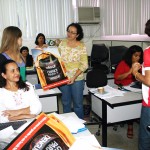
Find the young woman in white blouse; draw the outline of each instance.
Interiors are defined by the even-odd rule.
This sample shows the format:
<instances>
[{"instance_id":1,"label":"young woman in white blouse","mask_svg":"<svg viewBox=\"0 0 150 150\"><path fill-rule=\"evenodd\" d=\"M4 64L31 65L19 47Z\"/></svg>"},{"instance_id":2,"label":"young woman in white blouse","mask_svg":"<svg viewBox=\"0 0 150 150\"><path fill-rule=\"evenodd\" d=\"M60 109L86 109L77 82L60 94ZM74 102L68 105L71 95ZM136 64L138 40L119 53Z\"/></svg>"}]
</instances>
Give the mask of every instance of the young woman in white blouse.
<instances>
[{"instance_id":1,"label":"young woman in white blouse","mask_svg":"<svg viewBox=\"0 0 150 150\"><path fill-rule=\"evenodd\" d=\"M23 119L32 118L39 114L41 111L42 107L38 97L35 93L34 88L33 90L33 85L27 82L23 82L20 76L19 69L15 61L11 60L6 60L0 67L0 123L5 122L13 121Z\"/></svg>"}]
</instances>

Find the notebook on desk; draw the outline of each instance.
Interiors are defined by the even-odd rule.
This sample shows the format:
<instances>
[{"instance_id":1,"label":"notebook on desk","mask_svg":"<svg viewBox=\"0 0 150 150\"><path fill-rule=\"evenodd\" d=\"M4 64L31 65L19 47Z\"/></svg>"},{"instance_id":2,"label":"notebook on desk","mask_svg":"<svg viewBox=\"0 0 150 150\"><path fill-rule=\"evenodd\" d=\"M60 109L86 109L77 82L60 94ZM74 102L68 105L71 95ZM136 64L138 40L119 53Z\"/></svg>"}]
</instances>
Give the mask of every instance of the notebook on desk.
<instances>
[{"instance_id":1,"label":"notebook on desk","mask_svg":"<svg viewBox=\"0 0 150 150\"><path fill-rule=\"evenodd\" d=\"M140 89L142 88L142 83L138 81L134 82L130 87Z\"/></svg>"},{"instance_id":2,"label":"notebook on desk","mask_svg":"<svg viewBox=\"0 0 150 150\"><path fill-rule=\"evenodd\" d=\"M10 126L12 126L14 130L16 130L21 127L21 126L27 122L26 120L19 120L21 121L16 121L3 123L0 123L0 130L2 130Z\"/></svg>"},{"instance_id":3,"label":"notebook on desk","mask_svg":"<svg viewBox=\"0 0 150 150\"><path fill-rule=\"evenodd\" d=\"M34 87L36 89L42 89L41 84L35 84Z\"/></svg>"}]
</instances>

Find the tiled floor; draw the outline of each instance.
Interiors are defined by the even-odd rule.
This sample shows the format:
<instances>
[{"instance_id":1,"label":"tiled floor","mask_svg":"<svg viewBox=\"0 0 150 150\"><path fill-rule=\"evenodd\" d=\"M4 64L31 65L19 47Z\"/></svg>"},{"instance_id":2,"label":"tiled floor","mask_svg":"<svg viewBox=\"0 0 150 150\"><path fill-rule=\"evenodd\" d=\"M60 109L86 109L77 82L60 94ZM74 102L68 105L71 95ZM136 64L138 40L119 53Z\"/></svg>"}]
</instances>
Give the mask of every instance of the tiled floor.
<instances>
[{"instance_id":1,"label":"tiled floor","mask_svg":"<svg viewBox=\"0 0 150 150\"><path fill-rule=\"evenodd\" d=\"M133 139L131 139L127 138L126 133L127 135L127 124L123 125L125 126L123 127L118 126L117 131L115 131L114 132L113 127L108 127L107 137L108 135L107 142L107 146L109 147L122 149L127 150L138 150L138 133L139 123L138 125L135 121L134 126L134 135ZM96 136L97 128L98 130L98 125L91 125L93 126L88 126L88 128L93 135L94 133L96 137L100 144L102 139L101 134L100 136Z\"/></svg>"},{"instance_id":2,"label":"tiled floor","mask_svg":"<svg viewBox=\"0 0 150 150\"><path fill-rule=\"evenodd\" d=\"M138 134L139 124L135 122L134 121L133 127L134 125L134 135L133 139L131 139L127 138L127 124L124 125L124 127L120 127L120 125L118 125L117 130L118 131L114 131L112 126L108 127L107 137L108 135L107 141L107 145L108 147L121 149L128 150L138 150ZM94 133L96 133L98 129L98 125L88 125L87 127L91 133L95 135L95 136L101 145L101 143L102 137L100 133L100 136L96 136L96 134ZM60 100L59 102L59 113L63 113L62 110L62 105ZM87 117L86 119L88 119Z\"/></svg>"}]
</instances>

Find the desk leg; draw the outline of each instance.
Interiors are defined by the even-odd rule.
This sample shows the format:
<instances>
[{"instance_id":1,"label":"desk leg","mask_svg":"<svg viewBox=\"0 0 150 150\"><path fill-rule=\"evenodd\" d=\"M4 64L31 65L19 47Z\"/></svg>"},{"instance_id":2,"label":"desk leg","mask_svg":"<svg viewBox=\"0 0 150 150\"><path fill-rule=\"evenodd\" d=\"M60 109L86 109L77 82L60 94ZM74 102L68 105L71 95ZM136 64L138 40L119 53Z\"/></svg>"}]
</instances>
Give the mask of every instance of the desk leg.
<instances>
[{"instance_id":1,"label":"desk leg","mask_svg":"<svg viewBox=\"0 0 150 150\"><path fill-rule=\"evenodd\" d=\"M107 147L107 104L106 103L102 101L102 146Z\"/></svg>"}]
</instances>

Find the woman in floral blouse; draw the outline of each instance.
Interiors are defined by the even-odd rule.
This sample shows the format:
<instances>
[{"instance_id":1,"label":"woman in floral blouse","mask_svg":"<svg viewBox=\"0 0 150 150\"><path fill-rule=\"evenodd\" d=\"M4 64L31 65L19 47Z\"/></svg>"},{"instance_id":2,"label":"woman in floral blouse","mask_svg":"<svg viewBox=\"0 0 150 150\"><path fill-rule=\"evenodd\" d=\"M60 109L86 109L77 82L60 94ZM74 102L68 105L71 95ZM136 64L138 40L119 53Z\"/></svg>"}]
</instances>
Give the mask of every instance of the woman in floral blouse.
<instances>
[{"instance_id":1,"label":"woman in floral blouse","mask_svg":"<svg viewBox=\"0 0 150 150\"><path fill-rule=\"evenodd\" d=\"M77 23L71 23L67 28L67 39L63 40L62 41L59 46L59 50L61 55L62 60L65 66L67 71L66 73L69 79L69 83L66 85L61 86L60 89L62 93L63 112L66 113L71 112L71 108L72 102L73 100L73 109L75 113L76 113L78 117L83 119L84 116L83 111L83 100L84 80L84 71L87 69L88 65L87 55L86 48L83 42L81 42L81 41L83 37L83 31L81 26Z\"/></svg>"}]
</instances>

